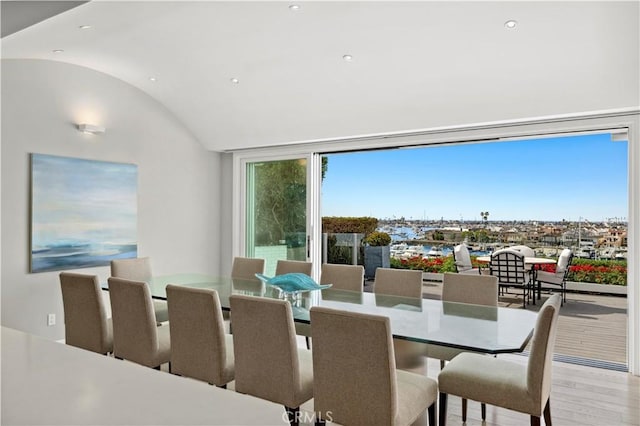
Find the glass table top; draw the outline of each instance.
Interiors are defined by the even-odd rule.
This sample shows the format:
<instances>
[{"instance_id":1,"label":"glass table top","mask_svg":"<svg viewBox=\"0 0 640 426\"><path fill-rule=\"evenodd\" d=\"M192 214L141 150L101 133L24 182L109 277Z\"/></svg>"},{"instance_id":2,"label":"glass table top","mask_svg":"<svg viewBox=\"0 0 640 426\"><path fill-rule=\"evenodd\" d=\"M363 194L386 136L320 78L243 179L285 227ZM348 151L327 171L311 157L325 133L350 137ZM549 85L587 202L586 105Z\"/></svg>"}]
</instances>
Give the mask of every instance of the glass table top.
<instances>
[{"instance_id":1,"label":"glass table top","mask_svg":"<svg viewBox=\"0 0 640 426\"><path fill-rule=\"evenodd\" d=\"M390 319L391 331L395 338L494 354L523 351L529 340L537 317L535 313L520 309L465 304L426 299L420 299L333 289L326 289L301 293L298 299L291 301L294 321L309 323L309 309L314 306L321 306L348 311L385 316ZM166 299L165 288L167 284L182 285L190 287L214 289L218 292L222 308L229 311L229 295L240 294L263 297L279 298L279 291L275 288L258 281L235 279L197 274L177 274L173 275L154 277L149 283L152 296L158 299Z\"/></svg>"}]
</instances>

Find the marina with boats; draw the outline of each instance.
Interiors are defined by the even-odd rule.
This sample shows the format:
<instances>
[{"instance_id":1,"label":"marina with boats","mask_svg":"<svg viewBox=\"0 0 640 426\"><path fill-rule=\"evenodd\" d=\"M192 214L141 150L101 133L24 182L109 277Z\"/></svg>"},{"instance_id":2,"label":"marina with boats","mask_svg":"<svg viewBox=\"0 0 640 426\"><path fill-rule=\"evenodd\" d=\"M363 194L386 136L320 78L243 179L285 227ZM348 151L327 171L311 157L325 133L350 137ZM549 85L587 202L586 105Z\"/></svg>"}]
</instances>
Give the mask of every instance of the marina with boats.
<instances>
[{"instance_id":1,"label":"marina with boats","mask_svg":"<svg viewBox=\"0 0 640 426\"><path fill-rule=\"evenodd\" d=\"M577 258L600 260L627 260L627 229L626 222L616 221L594 222L571 222L563 221L553 222L531 221L522 222L514 221L469 222L451 221L403 221L381 220L379 224L379 230L387 233L392 237L391 256L400 259L419 257L428 258L448 256L457 244L464 243L469 247L472 255L477 256L487 255L496 250L519 244L526 245L534 249L538 257L557 257L562 249L566 247L571 248Z\"/></svg>"}]
</instances>

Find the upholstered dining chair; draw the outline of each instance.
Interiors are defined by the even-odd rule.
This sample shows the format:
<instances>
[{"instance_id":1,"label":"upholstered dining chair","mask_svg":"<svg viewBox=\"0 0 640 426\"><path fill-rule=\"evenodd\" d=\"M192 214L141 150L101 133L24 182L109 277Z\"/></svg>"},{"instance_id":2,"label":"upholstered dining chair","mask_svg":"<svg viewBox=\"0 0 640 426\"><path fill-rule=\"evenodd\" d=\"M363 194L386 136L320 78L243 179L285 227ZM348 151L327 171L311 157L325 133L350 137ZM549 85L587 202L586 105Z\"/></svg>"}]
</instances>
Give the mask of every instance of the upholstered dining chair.
<instances>
[{"instance_id":1,"label":"upholstered dining chair","mask_svg":"<svg viewBox=\"0 0 640 426\"><path fill-rule=\"evenodd\" d=\"M348 290L351 291L362 292L364 283L364 267L360 265L330 264L326 263L321 265L321 273L320 284L332 284L332 289Z\"/></svg>"},{"instance_id":2,"label":"upholstered dining chair","mask_svg":"<svg viewBox=\"0 0 640 426\"><path fill-rule=\"evenodd\" d=\"M498 281L497 277L488 275L476 275L445 273L443 277L442 296L442 302L451 302L472 304L495 307L497 308L498 304ZM445 362L450 360L461 353L468 352L459 349L429 344L427 347L427 355L432 358L440 359L440 365L441 369L445 367ZM467 411L467 399L462 399L462 421L466 423ZM486 405L482 402L481 407L483 418L486 416Z\"/></svg>"},{"instance_id":3,"label":"upholstered dining chair","mask_svg":"<svg viewBox=\"0 0 640 426\"><path fill-rule=\"evenodd\" d=\"M530 279L529 275L525 269L524 255L518 251L506 249L495 251L491 256L490 265L490 273L498 278L498 283L500 288L505 288L510 287L521 288L523 292L523 308L526 307L527 298L530 294Z\"/></svg>"},{"instance_id":4,"label":"upholstered dining chair","mask_svg":"<svg viewBox=\"0 0 640 426\"><path fill-rule=\"evenodd\" d=\"M540 288L552 288L548 285L554 286L559 289L562 295L562 301L561 306L566 300L566 282L573 256L573 253L570 249L566 248L562 250L557 262L555 272L537 271L535 275L536 281Z\"/></svg>"},{"instance_id":5,"label":"upholstered dining chair","mask_svg":"<svg viewBox=\"0 0 640 426\"><path fill-rule=\"evenodd\" d=\"M377 268L375 274L373 290L375 294L417 298L422 299L422 271L416 270L408 270L385 268ZM394 351L397 367L403 369L413 369L420 366L426 353L426 347L424 343L410 341L402 339L393 339Z\"/></svg>"},{"instance_id":6,"label":"upholstered dining chair","mask_svg":"<svg viewBox=\"0 0 640 426\"><path fill-rule=\"evenodd\" d=\"M249 280L260 281L255 275L257 273L264 273L265 260L261 258L234 257L232 267L231 277L234 278Z\"/></svg>"},{"instance_id":7,"label":"upholstered dining chair","mask_svg":"<svg viewBox=\"0 0 640 426\"><path fill-rule=\"evenodd\" d=\"M235 391L250 395L284 405L292 425L298 424L300 405L313 397L313 371L311 351L297 346L291 305L288 301L241 295L231 295L230 300L233 335L235 366Z\"/></svg>"},{"instance_id":8,"label":"upholstered dining chair","mask_svg":"<svg viewBox=\"0 0 640 426\"><path fill-rule=\"evenodd\" d=\"M312 272L312 262L289 260L278 260L276 266L275 275L280 275L288 273L302 273L311 276ZM308 324L300 323L295 323L296 334L305 337L307 349L311 349L310 332L310 328Z\"/></svg>"},{"instance_id":9,"label":"upholstered dining chair","mask_svg":"<svg viewBox=\"0 0 640 426\"><path fill-rule=\"evenodd\" d=\"M374 293L406 297L422 298L422 271L418 270L397 269L387 268L377 268L374 280Z\"/></svg>"},{"instance_id":10,"label":"upholstered dining chair","mask_svg":"<svg viewBox=\"0 0 640 426\"><path fill-rule=\"evenodd\" d=\"M544 416L546 426L551 424L550 399L553 350L555 344L558 316L562 297L557 294L549 298L539 311L531 343L531 351L526 365L492 357L471 353L462 353L450 361L439 374L438 379L440 395L440 426L446 425L446 415L448 394L529 414L531 425L540 425L540 417Z\"/></svg>"},{"instance_id":11,"label":"upholstered dining chair","mask_svg":"<svg viewBox=\"0 0 640 426\"><path fill-rule=\"evenodd\" d=\"M234 378L234 360L232 335L224 333L224 323L220 301L217 291L210 289L191 288L182 286L167 285L166 290L170 322L169 323L171 343L171 373L204 381L223 388Z\"/></svg>"},{"instance_id":12,"label":"upholstered dining chair","mask_svg":"<svg viewBox=\"0 0 640 426\"><path fill-rule=\"evenodd\" d=\"M314 392L314 413L322 419L346 425L410 425L428 408L429 425L435 425L436 415L437 382L425 376L396 369L389 317L349 312L321 307L313 307L310 312L312 328L312 336L315 343L313 354Z\"/></svg>"},{"instance_id":13,"label":"upholstered dining chair","mask_svg":"<svg viewBox=\"0 0 640 426\"><path fill-rule=\"evenodd\" d=\"M461 244L455 246L453 250L453 255L457 273L464 274L481 274L480 268L473 268L471 259L470 254L468 248L465 244Z\"/></svg>"},{"instance_id":14,"label":"upholstered dining chair","mask_svg":"<svg viewBox=\"0 0 640 426\"><path fill-rule=\"evenodd\" d=\"M280 275L288 273L302 273L310 276L312 272L312 262L289 260L278 260L276 266L275 275Z\"/></svg>"},{"instance_id":15,"label":"upholstered dining chair","mask_svg":"<svg viewBox=\"0 0 640 426\"><path fill-rule=\"evenodd\" d=\"M110 277L108 281L112 314L113 326L114 357L131 361L139 364L158 369L162 364L170 362L171 349L170 344L170 328L166 326L158 327L155 319L152 300L148 284L143 281L136 281Z\"/></svg>"},{"instance_id":16,"label":"upholstered dining chair","mask_svg":"<svg viewBox=\"0 0 640 426\"><path fill-rule=\"evenodd\" d=\"M112 322L107 316L99 280L96 275L90 275L65 272L59 274L64 309L65 343L69 345L81 348L102 354L112 353L113 347Z\"/></svg>"},{"instance_id":17,"label":"upholstered dining chair","mask_svg":"<svg viewBox=\"0 0 640 426\"><path fill-rule=\"evenodd\" d=\"M148 282L152 277L152 271L150 257L144 257L142 258L116 259L112 260L110 264L111 272L111 276L117 278L122 278L135 281L141 281ZM168 321L168 313L166 301L160 300L153 300L154 312L158 324Z\"/></svg>"}]
</instances>

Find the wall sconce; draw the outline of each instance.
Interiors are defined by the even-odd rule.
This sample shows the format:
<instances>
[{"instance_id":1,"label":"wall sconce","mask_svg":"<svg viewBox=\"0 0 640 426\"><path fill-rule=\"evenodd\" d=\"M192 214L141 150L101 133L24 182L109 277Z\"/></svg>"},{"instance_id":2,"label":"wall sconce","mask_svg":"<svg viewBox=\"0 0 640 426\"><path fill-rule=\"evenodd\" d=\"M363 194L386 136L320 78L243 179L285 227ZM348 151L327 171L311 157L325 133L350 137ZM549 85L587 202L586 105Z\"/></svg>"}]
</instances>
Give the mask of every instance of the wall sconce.
<instances>
[{"instance_id":1,"label":"wall sconce","mask_svg":"<svg viewBox=\"0 0 640 426\"><path fill-rule=\"evenodd\" d=\"M105 132L106 131L105 127L89 124L83 123L77 125L78 130L86 134L101 134Z\"/></svg>"}]
</instances>

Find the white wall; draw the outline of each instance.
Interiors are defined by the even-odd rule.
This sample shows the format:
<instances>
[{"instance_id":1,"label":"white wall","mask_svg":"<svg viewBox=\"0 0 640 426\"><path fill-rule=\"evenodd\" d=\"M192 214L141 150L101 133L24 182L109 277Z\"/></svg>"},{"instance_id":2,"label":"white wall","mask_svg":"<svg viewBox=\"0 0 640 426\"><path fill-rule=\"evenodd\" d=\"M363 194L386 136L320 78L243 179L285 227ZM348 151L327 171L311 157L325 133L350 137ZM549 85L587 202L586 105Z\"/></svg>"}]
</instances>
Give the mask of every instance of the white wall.
<instances>
[{"instance_id":1,"label":"white wall","mask_svg":"<svg viewBox=\"0 0 640 426\"><path fill-rule=\"evenodd\" d=\"M221 154L207 151L170 112L148 95L122 81L92 70L58 62L35 60L2 60L1 232L1 324L53 339L61 339L64 335L62 303L57 272L29 274L29 184L29 152L108 161L133 163L138 165L138 256L151 256L154 273L161 274L185 271L219 273L220 261L220 230ZM80 134L73 125L80 122L89 122L107 127L106 134L94 136ZM82 273L96 273L103 281L110 275L108 266L77 270ZM58 325L46 327L47 313L56 313Z\"/></svg>"}]
</instances>

